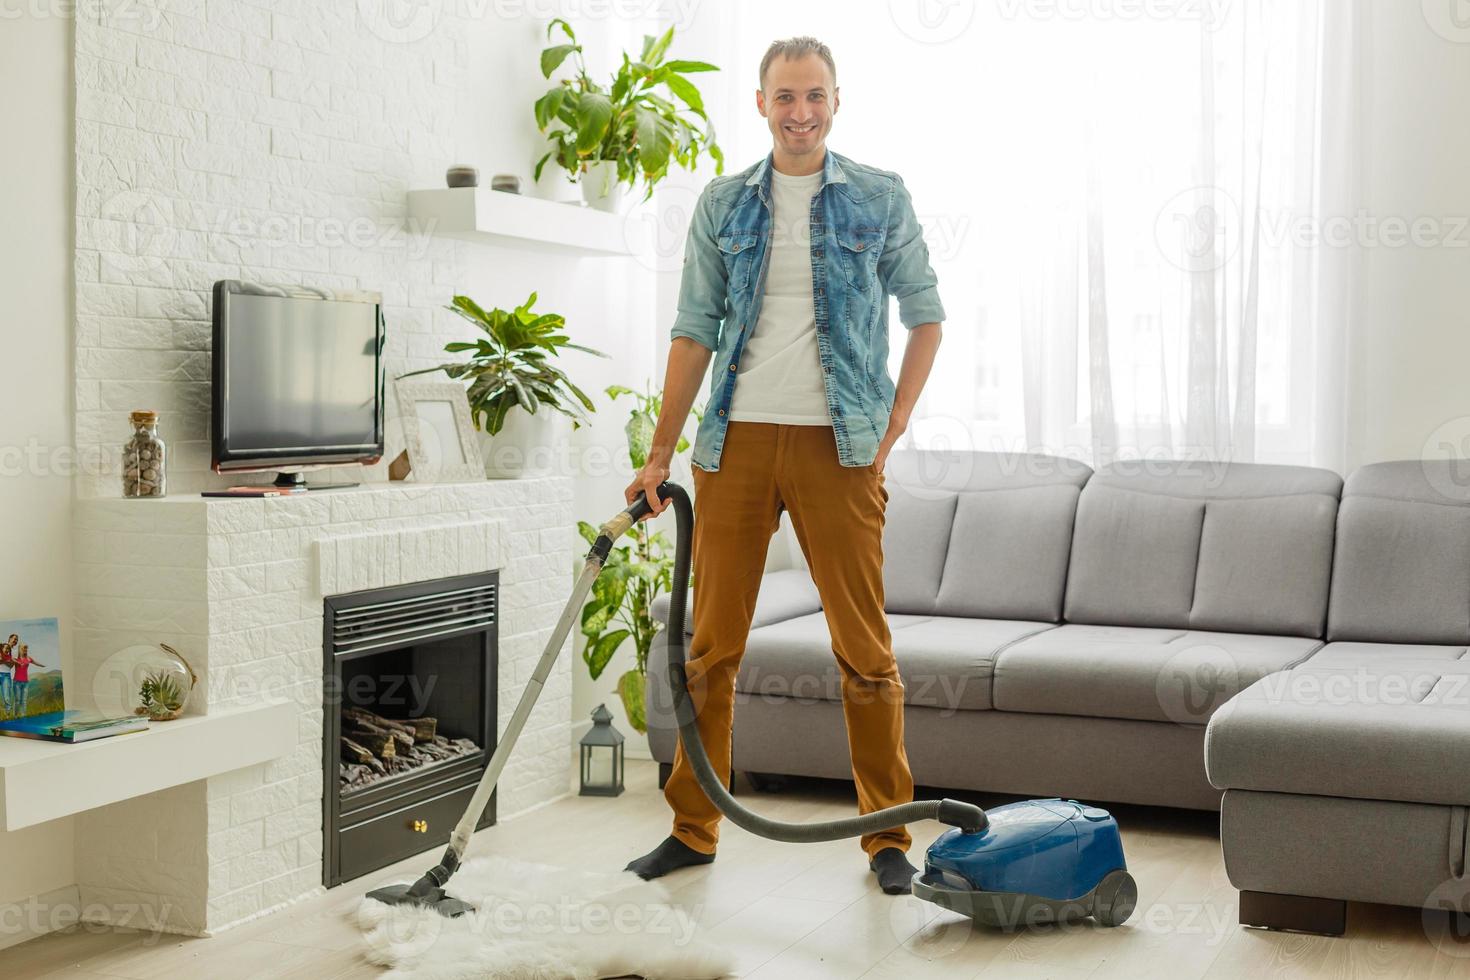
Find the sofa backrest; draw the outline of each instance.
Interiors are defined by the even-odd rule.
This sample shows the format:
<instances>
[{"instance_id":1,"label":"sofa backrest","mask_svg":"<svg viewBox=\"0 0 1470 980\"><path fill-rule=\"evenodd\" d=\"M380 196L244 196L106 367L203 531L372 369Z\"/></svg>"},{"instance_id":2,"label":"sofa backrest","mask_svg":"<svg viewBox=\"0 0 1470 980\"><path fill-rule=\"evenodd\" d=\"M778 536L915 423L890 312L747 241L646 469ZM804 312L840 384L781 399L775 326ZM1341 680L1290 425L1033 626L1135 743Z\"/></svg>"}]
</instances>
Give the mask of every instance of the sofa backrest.
<instances>
[{"instance_id":1,"label":"sofa backrest","mask_svg":"<svg viewBox=\"0 0 1470 980\"><path fill-rule=\"evenodd\" d=\"M1065 617L1068 622L1267 633L1319 637L1323 635L1331 573L1334 527L1343 480L1331 471L1305 467L1194 461L1127 461L1100 468L1083 489L1077 511L1066 592Z\"/></svg>"},{"instance_id":2,"label":"sofa backrest","mask_svg":"<svg viewBox=\"0 0 1470 980\"><path fill-rule=\"evenodd\" d=\"M1074 460L1036 454L899 450L889 456L885 469L889 497L884 536L886 610L891 612L1056 622L1060 621L1073 522L1080 490L1092 472L1088 466Z\"/></svg>"},{"instance_id":3,"label":"sofa backrest","mask_svg":"<svg viewBox=\"0 0 1470 980\"><path fill-rule=\"evenodd\" d=\"M1436 644L1470 644L1470 462L1447 460L1414 460L1371 464L1359 468L1347 479L1339 514L1328 632L1328 640Z\"/></svg>"}]
</instances>

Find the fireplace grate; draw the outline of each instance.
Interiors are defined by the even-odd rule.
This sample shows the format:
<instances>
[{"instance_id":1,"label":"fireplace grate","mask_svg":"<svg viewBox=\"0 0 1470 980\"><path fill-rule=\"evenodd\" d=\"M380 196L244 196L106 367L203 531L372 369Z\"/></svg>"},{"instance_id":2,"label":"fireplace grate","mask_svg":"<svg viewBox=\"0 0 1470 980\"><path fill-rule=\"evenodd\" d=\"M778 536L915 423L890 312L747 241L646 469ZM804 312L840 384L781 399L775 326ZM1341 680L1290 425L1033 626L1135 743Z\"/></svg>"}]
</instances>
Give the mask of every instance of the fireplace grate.
<instances>
[{"instance_id":1,"label":"fireplace grate","mask_svg":"<svg viewBox=\"0 0 1470 980\"><path fill-rule=\"evenodd\" d=\"M360 605L337 611L332 624L332 653L339 655L359 654L402 647L417 642L444 637L468 631L491 630L496 622L496 585L491 584L425 596L396 599Z\"/></svg>"}]
</instances>

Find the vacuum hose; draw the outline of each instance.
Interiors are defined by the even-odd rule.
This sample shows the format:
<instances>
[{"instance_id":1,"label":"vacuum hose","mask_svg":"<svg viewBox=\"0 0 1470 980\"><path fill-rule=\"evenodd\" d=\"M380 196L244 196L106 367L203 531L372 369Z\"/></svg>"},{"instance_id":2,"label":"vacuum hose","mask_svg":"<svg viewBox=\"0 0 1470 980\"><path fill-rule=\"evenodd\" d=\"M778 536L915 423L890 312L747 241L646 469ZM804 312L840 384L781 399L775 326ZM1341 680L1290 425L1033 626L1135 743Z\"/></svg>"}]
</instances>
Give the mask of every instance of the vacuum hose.
<instances>
[{"instance_id":1,"label":"vacuum hose","mask_svg":"<svg viewBox=\"0 0 1470 980\"><path fill-rule=\"evenodd\" d=\"M658 486L659 499L672 502L677 520L677 541L670 610L665 634L667 638L667 673L681 743L701 789L715 806L736 825L763 838L792 843L810 843L855 837L879 832L920 820L933 819L971 833L984 830L988 822L985 811L976 805L954 800L916 801L849 818L805 823L786 823L762 816L741 805L730 793L722 779L715 772L699 735L695 711L688 691L685 649L686 601L690 572L694 509L684 488L666 481ZM626 512L635 523L653 509L642 494Z\"/></svg>"}]
</instances>

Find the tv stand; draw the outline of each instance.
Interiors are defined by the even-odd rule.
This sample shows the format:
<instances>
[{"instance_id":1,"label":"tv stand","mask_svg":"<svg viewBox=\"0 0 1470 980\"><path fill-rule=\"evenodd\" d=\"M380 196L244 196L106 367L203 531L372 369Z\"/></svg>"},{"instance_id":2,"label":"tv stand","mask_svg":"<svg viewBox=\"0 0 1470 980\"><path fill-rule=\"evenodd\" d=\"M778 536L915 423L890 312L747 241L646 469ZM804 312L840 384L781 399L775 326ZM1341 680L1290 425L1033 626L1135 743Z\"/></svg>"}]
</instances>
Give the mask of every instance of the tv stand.
<instances>
[{"instance_id":1,"label":"tv stand","mask_svg":"<svg viewBox=\"0 0 1470 980\"><path fill-rule=\"evenodd\" d=\"M272 485L279 488L291 490L306 490L310 491L351 488L361 485L356 482L308 485L303 472L283 472L278 473Z\"/></svg>"}]
</instances>

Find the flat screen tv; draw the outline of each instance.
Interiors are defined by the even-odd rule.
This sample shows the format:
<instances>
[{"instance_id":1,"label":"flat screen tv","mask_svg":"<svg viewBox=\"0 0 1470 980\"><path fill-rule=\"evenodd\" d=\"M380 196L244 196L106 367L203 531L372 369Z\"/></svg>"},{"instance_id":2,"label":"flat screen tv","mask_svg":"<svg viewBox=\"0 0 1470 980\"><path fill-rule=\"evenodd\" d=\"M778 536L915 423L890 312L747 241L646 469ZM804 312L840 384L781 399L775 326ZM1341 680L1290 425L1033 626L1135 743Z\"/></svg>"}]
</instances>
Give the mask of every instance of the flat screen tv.
<instances>
[{"instance_id":1,"label":"flat screen tv","mask_svg":"<svg viewBox=\"0 0 1470 980\"><path fill-rule=\"evenodd\" d=\"M304 486L303 471L325 466L378 462L384 453L384 323L378 293L333 291L294 286L272 286L223 279L213 289L212 464L216 472L279 471L277 486Z\"/></svg>"}]
</instances>

